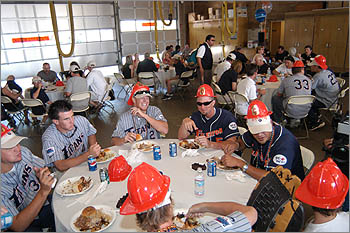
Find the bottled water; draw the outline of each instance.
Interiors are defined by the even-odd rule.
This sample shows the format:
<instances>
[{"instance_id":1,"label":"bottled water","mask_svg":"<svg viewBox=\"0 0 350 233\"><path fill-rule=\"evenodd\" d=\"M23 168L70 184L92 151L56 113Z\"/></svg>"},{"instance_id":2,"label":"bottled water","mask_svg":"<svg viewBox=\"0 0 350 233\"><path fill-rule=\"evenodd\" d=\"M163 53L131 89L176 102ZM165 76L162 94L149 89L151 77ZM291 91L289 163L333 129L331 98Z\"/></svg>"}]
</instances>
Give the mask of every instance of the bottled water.
<instances>
[{"instance_id":1,"label":"bottled water","mask_svg":"<svg viewBox=\"0 0 350 233\"><path fill-rule=\"evenodd\" d=\"M267 75L270 76L271 75L271 71L270 66L267 71Z\"/></svg>"},{"instance_id":2,"label":"bottled water","mask_svg":"<svg viewBox=\"0 0 350 233\"><path fill-rule=\"evenodd\" d=\"M204 175L201 168L198 168L197 173L195 177L194 184L195 185L194 190L195 195L199 197L204 195L204 191L205 185Z\"/></svg>"}]
</instances>

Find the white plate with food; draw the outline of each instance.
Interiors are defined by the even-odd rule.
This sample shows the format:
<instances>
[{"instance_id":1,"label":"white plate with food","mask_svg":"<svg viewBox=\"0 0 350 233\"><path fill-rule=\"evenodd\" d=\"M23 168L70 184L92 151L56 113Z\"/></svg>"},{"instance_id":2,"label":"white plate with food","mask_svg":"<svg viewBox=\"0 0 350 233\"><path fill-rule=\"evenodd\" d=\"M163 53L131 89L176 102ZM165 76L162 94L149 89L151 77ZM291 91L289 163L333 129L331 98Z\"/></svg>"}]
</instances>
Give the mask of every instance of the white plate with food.
<instances>
[{"instance_id":1,"label":"white plate with food","mask_svg":"<svg viewBox=\"0 0 350 233\"><path fill-rule=\"evenodd\" d=\"M70 225L74 232L100 232L106 229L112 225L116 218L116 210L108 206L104 205L91 205L77 212L72 218Z\"/></svg>"},{"instance_id":2,"label":"white plate with food","mask_svg":"<svg viewBox=\"0 0 350 233\"><path fill-rule=\"evenodd\" d=\"M96 160L98 164L100 163L104 163L110 161L115 157L116 157L117 153L108 148L107 149L101 150L101 151L98 157L96 157Z\"/></svg>"},{"instance_id":3,"label":"white plate with food","mask_svg":"<svg viewBox=\"0 0 350 233\"><path fill-rule=\"evenodd\" d=\"M221 161L221 158L220 158L216 156L209 158L215 161L216 161L217 167L217 169L224 171L232 171L240 169L237 167L228 167L224 165Z\"/></svg>"},{"instance_id":4,"label":"white plate with food","mask_svg":"<svg viewBox=\"0 0 350 233\"><path fill-rule=\"evenodd\" d=\"M135 149L136 149L141 152L149 152L153 151L153 147L158 145L153 141L152 141L145 140L141 141L134 143L132 147Z\"/></svg>"},{"instance_id":5,"label":"white plate with food","mask_svg":"<svg viewBox=\"0 0 350 233\"><path fill-rule=\"evenodd\" d=\"M184 139L186 140L181 140L178 144L179 147L184 150L193 149L199 149L203 148L200 144L194 141L194 139Z\"/></svg>"},{"instance_id":6,"label":"white plate with food","mask_svg":"<svg viewBox=\"0 0 350 233\"><path fill-rule=\"evenodd\" d=\"M85 193L86 192L93 186L93 180L88 176L77 176L75 177L69 178L58 184L55 190L57 194L61 195L62 196L73 196Z\"/></svg>"},{"instance_id":7,"label":"white plate with food","mask_svg":"<svg viewBox=\"0 0 350 233\"><path fill-rule=\"evenodd\" d=\"M173 221L174 223L179 229L184 230L190 230L194 228L199 226L201 223L198 218L188 217L188 218L185 216L188 211L188 209L177 209L175 210L174 211L174 216Z\"/></svg>"}]
</instances>

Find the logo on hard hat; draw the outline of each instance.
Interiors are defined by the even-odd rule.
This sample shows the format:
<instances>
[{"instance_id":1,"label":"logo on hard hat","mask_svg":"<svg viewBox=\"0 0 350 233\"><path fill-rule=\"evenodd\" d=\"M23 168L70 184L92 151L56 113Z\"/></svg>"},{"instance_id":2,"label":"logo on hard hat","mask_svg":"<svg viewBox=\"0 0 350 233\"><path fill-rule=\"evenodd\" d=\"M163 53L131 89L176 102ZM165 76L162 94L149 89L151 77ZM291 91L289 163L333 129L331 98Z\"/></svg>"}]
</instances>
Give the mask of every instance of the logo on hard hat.
<instances>
[{"instance_id":1,"label":"logo on hard hat","mask_svg":"<svg viewBox=\"0 0 350 233\"><path fill-rule=\"evenodd\" d=\"M252 115L255 116L259 115L259 109L258 105L253 105L252 108Z\"/></svg>"},{"instance_id":2,"label":"logo on hard hat","mask_svg":"<svg viewBox=\"0 0 350 233\"><path fill-rule=\"evenodd\" d=\"M205 87L201 87L199 94L204 96L206 94L205 92L205 90L206 92Z\"/></svg>"}]
</instances>

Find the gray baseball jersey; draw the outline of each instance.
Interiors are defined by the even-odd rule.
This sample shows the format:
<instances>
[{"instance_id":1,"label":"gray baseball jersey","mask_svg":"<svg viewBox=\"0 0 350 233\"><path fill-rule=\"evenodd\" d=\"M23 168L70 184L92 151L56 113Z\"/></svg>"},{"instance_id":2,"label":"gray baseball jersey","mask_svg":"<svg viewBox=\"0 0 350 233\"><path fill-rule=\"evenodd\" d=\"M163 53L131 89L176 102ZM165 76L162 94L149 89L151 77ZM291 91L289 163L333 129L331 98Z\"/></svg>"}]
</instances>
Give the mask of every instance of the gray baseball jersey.
<instances>
[{"instance_id":1,"label":"gray baseball jersey","mask_svg":"<svg viewBox=\"0 0 350 233\"><path fill-rule=\"evenodd\" d=\"M159 139L160 137L160 133L149 124L146 120L146 119L138 117L139 116L133 116L130 111L129 109L127 112L123 113L117 123L116 128L111 136L114 137L124 138L128 132L136 133L141 135L144 139ZM153 118L157 120L165 121L166 122L167 121L159 108L154 106L149 106L147 109L146 114Z\"/></svg>"},{"instance_id":2,"label":"gray baseball jersey","mask_svg":"<svg viewBox=\"0 0 350 233\"><path fill-rule=\"evenodd\" d=\"M331 71L327 70L322 70L321 72L317 73L313 76L312 89L315 89L316 95L316 99L325 104L327 108L331 106L330 105L336 101L338 92L339 92L339 85L335 76Z\"/></svg>"},{"instance_id":3,"label":"gray baseball jersey","mask_svg":"<svg viewBox=\"0 0 350 233\"><path fill-rule=\"evenodd\" d=\"M1 174L1 197L2 205L5 206L12 215L15 216L26 207L30 204L37 194L40 189L40 183L38 178L37 178L33 167L41 168L45 166L44 160L32 154L30 150L25 147L21 146L21 150L22 160L14 164L14 166L9 172Z\"/></svg>"},{"instance_id":4,"label":"gray baseball jersey","mask_svg":"<svg viewBox=\"0 0 350 233\"><path fill-rule=\"evenodd\" d=\"M86 118L81 116L74 116L74 129L64 134L58 130L57 131L56 125L52 123L46 130L43 135L42 138L43 147L42 152L45 162L48 167L52 167L54 166L53 162L60 160L77 157L83 153L87 152L89 148L88 141L88 137L92 135L96 134L96 130Z\"/></svg>"},{"instance_id":5,"label":"gray baseball jersey","mask_svg":"<svg viewBox=\"0 0 350 233\"><path fill-rule=\"evenodd\" d=\"M278 89L279 93L283 94L284 97L283 104L289 116L296 119L299 119L309 112L311 105L312 104L301 105L297 105L291 104L287 106L287 102L289 97L293 96L302 95L311 95L311 90L312 84L311 80L307 77L300 73L299 73L292 76L289 76L282 80L282 81Z\"/></svg>"}]
</instances>

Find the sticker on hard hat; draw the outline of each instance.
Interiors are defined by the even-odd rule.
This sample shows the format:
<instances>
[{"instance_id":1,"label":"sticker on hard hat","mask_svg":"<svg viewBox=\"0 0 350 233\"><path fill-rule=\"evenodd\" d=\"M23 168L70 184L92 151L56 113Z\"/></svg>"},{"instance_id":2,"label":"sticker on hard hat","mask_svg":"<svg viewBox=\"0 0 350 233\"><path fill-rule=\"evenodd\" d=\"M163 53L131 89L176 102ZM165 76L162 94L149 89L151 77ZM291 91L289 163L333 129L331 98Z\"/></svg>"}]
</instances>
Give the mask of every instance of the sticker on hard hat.
<instances>
[{"instance_id":1,"label":"sticker on hard hat","mask_svg":"<svg viewBox=\"0 0 350 233\"><path fill-rule=\"evenodd\" d=\"M252 115L255 116L259 115L259 109L258 105L253 105L252 108Z\"/></svg>"},{"instance_id":2,"label":"sticker on hard hat","mask_svg":"<svg viewBox=\"0 0 350 233\"><path fill-rule=\"evenodd\" d=\"M237 128L237 124L235 122L231 122L229 125L229 129L232 130L236 130Z\"/></svg>"},{"instance_id":3,"label":"sticker on hard hat","mask_svg":"<svg viewBox=\"0 0 350 233\"><path fill-rule=\"evenodd\" d=\"M278 165L285 165L287 163L287 159L284 155L278 154L273 157L273 162Z\"/></svg>"}]
</instances>

